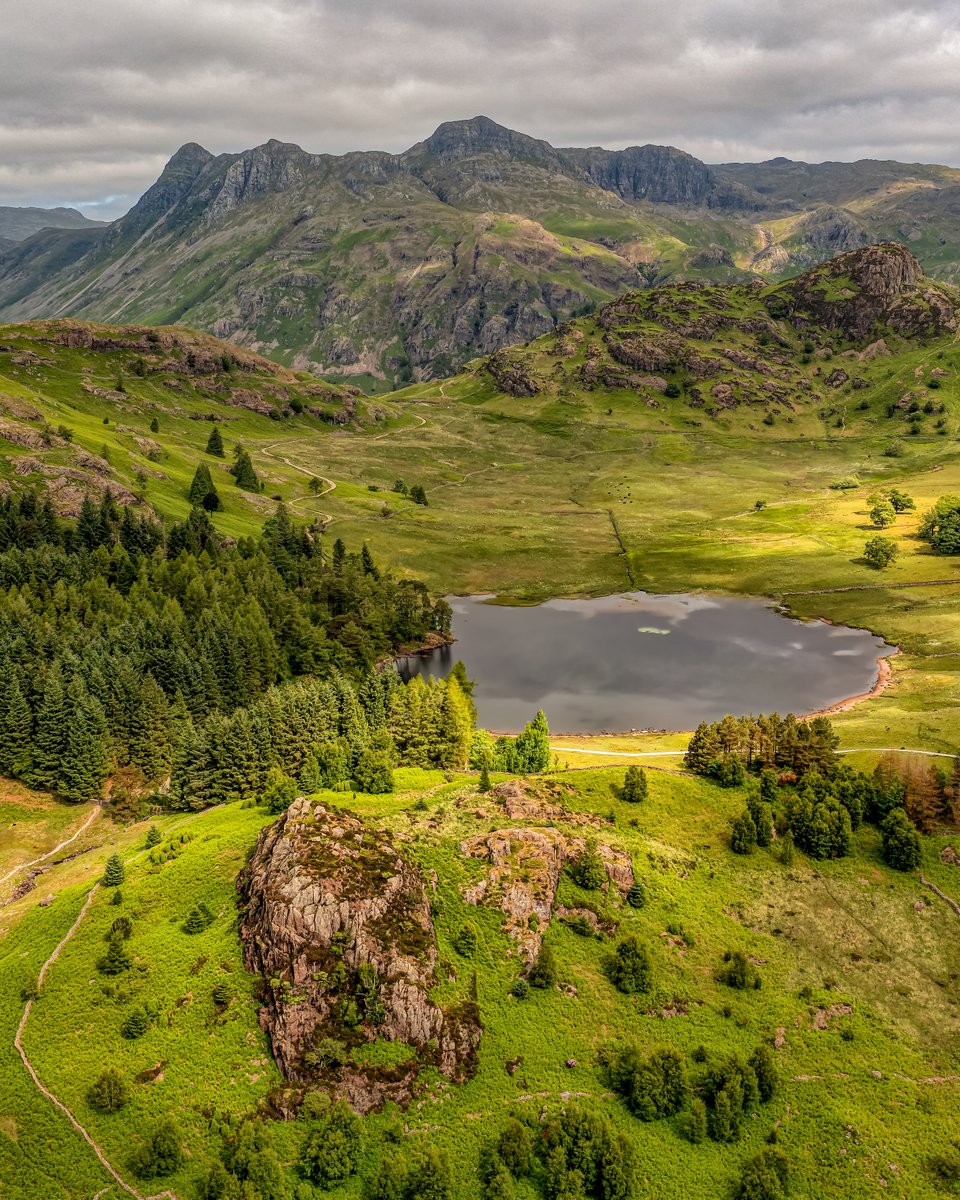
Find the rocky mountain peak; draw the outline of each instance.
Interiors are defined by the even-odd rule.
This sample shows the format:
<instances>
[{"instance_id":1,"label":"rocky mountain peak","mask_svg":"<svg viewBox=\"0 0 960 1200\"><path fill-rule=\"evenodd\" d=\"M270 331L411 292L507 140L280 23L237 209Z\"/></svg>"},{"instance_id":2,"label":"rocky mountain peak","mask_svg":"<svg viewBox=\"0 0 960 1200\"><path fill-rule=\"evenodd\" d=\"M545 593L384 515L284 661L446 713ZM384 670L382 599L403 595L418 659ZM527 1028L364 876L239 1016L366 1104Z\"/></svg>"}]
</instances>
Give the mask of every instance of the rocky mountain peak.
<instances>
[{"instance_id":1,"label":"rocky mountain peak","mask_svg":"<svg viewBox=\"0 0 960 1200\"><path fill-rule=\"evenodd\" d=\"M486 153L502 154L512 158L523 158L545 165L561 167L560 155L548 142L508 129L487 117L481 115L470 119L442 123L426 140L414 146L402 156L406 159L429 157L441 163L448 163Z\"/></svg>"}]
</instances>

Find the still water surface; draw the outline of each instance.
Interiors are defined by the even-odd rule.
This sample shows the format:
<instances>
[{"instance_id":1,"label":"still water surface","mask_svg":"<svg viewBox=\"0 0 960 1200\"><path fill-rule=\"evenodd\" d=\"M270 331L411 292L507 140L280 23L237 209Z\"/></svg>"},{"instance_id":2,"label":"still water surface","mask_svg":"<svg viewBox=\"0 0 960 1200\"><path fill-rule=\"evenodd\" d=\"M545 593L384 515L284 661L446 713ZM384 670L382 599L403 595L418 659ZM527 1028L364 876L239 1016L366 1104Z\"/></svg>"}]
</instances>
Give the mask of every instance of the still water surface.
<instances>
[{"instance_id":1,"label":"still water surface","mask_svg":"<svg viewBox=\"0 0 960 1200\"><path fill-rule=\"evenodd\" d=\"M458 659L462 659L475 686L479 725L498 732L515 732L542 707L554 732L583 733L637 729L690 729L703 720L715 720L727 713L809 712L870 690L877 678L877 660L894 650L870 632L783 617L763 600L686 594L656 596L640 592L594 599L549 601L536 607L510 607L487 603L484 597L448 597L454 612L455 645L401 660L401 674L445 676Z\"/></svg>"}]
</instances>

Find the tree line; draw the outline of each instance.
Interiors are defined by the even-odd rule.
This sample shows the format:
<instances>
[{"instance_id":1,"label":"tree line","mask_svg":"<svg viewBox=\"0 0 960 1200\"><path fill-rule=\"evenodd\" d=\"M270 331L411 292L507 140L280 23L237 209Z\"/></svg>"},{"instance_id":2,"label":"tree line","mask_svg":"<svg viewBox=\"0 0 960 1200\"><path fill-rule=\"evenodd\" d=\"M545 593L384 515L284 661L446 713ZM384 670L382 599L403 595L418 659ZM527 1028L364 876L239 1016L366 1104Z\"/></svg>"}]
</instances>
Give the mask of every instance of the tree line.
<instances>
[{"instance_id":1,"label":"tree line","mask_svg":"<svg viewBox=\"0 0 960 1200\"><path fill-rule=\"evenodd\" d=\"M380 571L366 547L350 553L339 539L326 557L314 532L295 525L281 504L258 536L227 545L216 534L202 508L168 530L105 497L97 507L87 499L75 524L59 520L47 500L28 492L0 501L0 771L78 802L100 795L108 774L137 791L161 784L172 775L172 802L191 804L250 794L273 764L299 774L310 747L345 738L354 757L385 729L400 760L425 765L464 766L469 749L471 706L456 683L406 687L389 672L375 672L377 662L436 633L449 635L451 614L445 601L432 601L424 585ZM437 729L446 720L448 736Z\"/></svg>"}]
</instances>

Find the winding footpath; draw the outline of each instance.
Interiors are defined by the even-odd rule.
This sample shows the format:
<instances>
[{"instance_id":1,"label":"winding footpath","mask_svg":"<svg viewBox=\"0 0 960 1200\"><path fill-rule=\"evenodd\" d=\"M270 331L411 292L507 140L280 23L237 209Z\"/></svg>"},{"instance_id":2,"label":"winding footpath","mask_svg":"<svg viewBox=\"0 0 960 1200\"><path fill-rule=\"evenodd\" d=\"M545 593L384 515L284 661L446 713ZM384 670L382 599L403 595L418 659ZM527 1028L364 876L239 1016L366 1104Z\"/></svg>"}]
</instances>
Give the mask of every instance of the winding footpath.
<instances>
[{"instance_id":1,"label":"winding footpath","mask_svg":"<svg viewBox=\"0 0 960 1200\"><path fill-rule=\"evenodd\" d=\"M76 840L94 821L101 811L101 806L96 804L86 819L74 833L34 860L19 864L11 869L7 874L0 878L0 886L19 872L40 864Z\"/></svg>"},{"instance_id":2,"label":"winding footpath","mask_svg":"<svg viewBox=\"0 0 960 1200\"><path fill-rule=\"evenodd\" d=\"M44 1086L21 1041L34 1003L32 998L27 1001L14 1037L14 1046L33 1083L42 1095L67 1117L71 1125L89 1145L104 1168L124 1192L136 1200L179 1200L169 1189L148 1197L126 1182L109 1160L101 1146L97 1143L66 1105ZM93 884L79 913L69 930L44 963L39 972L36 986L38 994L48 971L80 927L100 886L99 881ZM85 824L69 839L43 856L48 857L78 836L101 810L98 804ZM167 834L204 814L196 813L167 827ZM128 864L141 857L147 851L141 850L124 861ZM93 1200L99 1200L109 1188L99 1191ZM7 876L20 869L31 864L22 864Z\"/></svg>"}]
</instances>

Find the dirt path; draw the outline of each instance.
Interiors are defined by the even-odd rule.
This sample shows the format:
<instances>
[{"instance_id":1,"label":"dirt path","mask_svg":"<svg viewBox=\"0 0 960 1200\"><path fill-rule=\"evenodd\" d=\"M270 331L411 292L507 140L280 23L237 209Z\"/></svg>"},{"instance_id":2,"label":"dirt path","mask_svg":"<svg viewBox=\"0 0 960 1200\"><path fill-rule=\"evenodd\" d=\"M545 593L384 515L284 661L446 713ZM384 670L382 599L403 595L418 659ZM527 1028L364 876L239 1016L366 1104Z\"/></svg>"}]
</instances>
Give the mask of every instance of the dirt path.
<instances>
[{"instance_id":1,"label":"dirt path","mask_svg":"<svg viewBox=\"0 0 960 1200\"><path fill-rule=\"evenodd\" d=\"M70 1110L51 1092L42 1083L22 1044L22 1036L34 1003L34 999L28 999L14 1037L14 1045L23 1064L41 1094L66 1116L72 1126L89 1145L104 1168L124 1192L138 1200L178 1200L172 1192L166 1191L148 1199L126 1182L108 1160L104 1152ZM80 926L100 886L97 882L91 889L75 921L40 969L37 984L38 991L48 971Z\"/></svg>"},{"instance_id":2,"label":"dirt path","mask_svg":"<svg viewBox=\"0 0 960 1200\"><path fill-rule=\"evenodd\" d=\"M601 756L638 758L651 757L675 757L685 755L685 748L672 751L624 751L577 747L562 746L550 743L550 751ZM837 754L844 755L867 752L913 754L930 757L943 757L957 760L960 756L955 754L918 749L898 747L861 747L836 750Z\"/></svg>"},{"instance_id":3,"label":"dirt path","mask_svg":"<svg viewBox=\"0 0 960 1200\"><path fill-rule=\"evenodd\" d=\"M68 1118L70 1123L89 1145L102 1165L123 1191L136 1200L179 1200L169 1189L151 1196L146 1196L124 1180L107 1158L102 1148L92 1137L67 1106L43 1085L22 1044L22 1038L34 1003L34 999L28 999L14 1037L14 1046L24 1066L39 1092ZM39 990L48 971L78 930L101 884L97 881L92 887L77 917L67 933L43 964L37 977L37 990ZM167 828L167 833L214 809L209 809L176 822ZM128 864L142 856L147 850L142 850L124 860ZM84 827L100 810L99 804ZM96 1196L101 1197L107 1189L103 1189ZM78 830L74 837L82 831Z\"/></svg>"},{"instance_id":4,"label":"dirt path","mask_svg":"<svg viewBox=\"0 0 960 1200\"><path fill-rule=\"evenodd\" d=\"M39 864L69 845L87 829L101 811L101 807L97 804L79 828L70 836L39 857L31 861L19 864L13 868L0 878L0 886L21 870L28 869Z\"/></svg>"}]
</instances>

